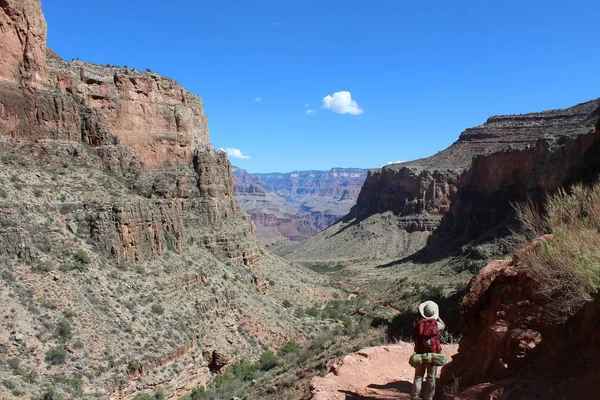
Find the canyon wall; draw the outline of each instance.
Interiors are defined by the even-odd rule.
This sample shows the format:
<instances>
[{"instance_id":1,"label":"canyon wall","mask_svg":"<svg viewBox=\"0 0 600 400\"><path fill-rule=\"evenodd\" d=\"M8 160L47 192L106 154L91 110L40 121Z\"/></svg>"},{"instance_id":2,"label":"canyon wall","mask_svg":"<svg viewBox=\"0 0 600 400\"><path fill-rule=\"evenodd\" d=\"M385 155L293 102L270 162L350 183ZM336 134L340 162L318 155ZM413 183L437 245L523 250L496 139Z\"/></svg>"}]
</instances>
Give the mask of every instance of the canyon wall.
<instances>
[{"instance_id":1,"label":"canyon wall","mask_svg":"<svg viewBox=\"0 0 600 400\"><path fill-rule=\"evenodd\" d=\"M270 245L290 240L295 241L307 238L335 223L338 219L345 215L355 203L368 170L350 168L346 169L336 168L329 171L297 171L289 173L273 173L251 174L242 169L234 168L233 173L235 184L234 191L240 205L252 218L257 228L258 239L264 244Z\"/></svg>"},{"instance_id":2,"label":"canyon wall","mask_svg":"<svg viewBox=\"0 0 600 400\"><path fill-rule=\"evenodd\" d=\"M375 258L379 259L412 257L442 257L494 229L499 229L496 236L508 235L513 202L526 200L541 201L547 192L576 181L594 179L600 170L599 131L596 126L600 112L600 98L570 108L529 114L491 117L485 124L465 130L456 142L446 149L430 157L403 163L390 165L369 172L356 204L340 222L292 249L283 250L286 257L298 261L329 260L336 264L345 258L355 260Z\"/></svg>"},{"instance_id":3,"label":"canyon wall","mask_svg":"<svg viewBox=\"0 0 600 400\"><path fill-rule=\"evenodd\" d=\"M165 252L167 242L180 250L190 243L205 245L247 264L258 258L258 245L254 238L254 226L235 203L230 165L224 153L211 148L207 122L200 97L188 92L174 81L151 72L142 73L132 69L63 61L49 50L46 58L46 26L39 1L9 2L2 3L2 35L0 43L7 51L0 86L0 136L6 140L30 145L31 152L39 152L44 140L59 140L88 143L102 160L101 168L106 168L126 180L130 188L146 197L170 198L167 208L160 201L139 199L136 206L113 204L94 205L95 211L88 210L81 225L88 227L90 236L120 262L132 262L155 258ZM92 205L81 203L81 207L90 209ZM46 152L56 152L46 146Z\"/></svg>"},{"instance_id":4,"label":"canyon wall","mask_svg":"<svg viewBox=\"0 0 600 400\"><path fill-rule=\"evenodd\" d=\"M46 48L46 27L39 0L0 0L0 193L0 315L0 357L12 364L0 363L0 381L19 383L0 386L0 398L40 398L50 386L66 399L84 396L124 400L163 388L168 398L176 398L211 380L211 371L218 372L239 359L255 360L262 351L276 349L289 339L302 341L311 330L281 305L285 301L306 308L330 299L328 294L317 288L320 278L261 251L251 218L237 206L230 164L225 153L212 148L201 99L170 79L125 68L64 61ZM36 379L19 378L33 370Z\"/></svg>"}]
</instances>

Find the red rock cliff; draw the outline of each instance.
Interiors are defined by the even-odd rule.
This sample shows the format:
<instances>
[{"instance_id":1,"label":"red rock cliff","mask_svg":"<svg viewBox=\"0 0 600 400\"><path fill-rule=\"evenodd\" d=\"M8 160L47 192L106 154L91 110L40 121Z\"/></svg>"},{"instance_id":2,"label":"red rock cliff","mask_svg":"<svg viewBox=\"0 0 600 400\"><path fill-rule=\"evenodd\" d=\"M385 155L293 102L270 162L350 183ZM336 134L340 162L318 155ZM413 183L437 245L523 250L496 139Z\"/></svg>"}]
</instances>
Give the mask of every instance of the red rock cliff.
<instances>
[{"instance_id":1,"label":"red rock cliff","mask_svg":"<svg viewBox=\"0 0 600 400\"><path fill-rule=\"evenodd\" d=\"M464 391L456 399L475 399L490 398L494 395L504 399L522 399L539 398L552 399L575 398L591 398L589 393L597 393L600 386L596 361L600 355L600 308L596 302L586 304L579 310L560 319L550 318L545 305L550 301L537 293L539 283L529 277L525 269L521 267L517 253L513 260L492 262L478 273L471 281L460 305L462 338L459 345L459 351L450 364L444 368L442 379L448 383L458 377ZM538 246L543 239L539 239L531 245Z\"/></svg>"},{"instance_id":2,"label":"red rock cliff","mask_svg":"<svg viewBox=\"0 0 600 400\"><path fill-rule=\"evenodd\" d=\"M6 0L0 3L0 52L2 56L0 60L0 80L6 80L14 82L23 82L33 83L42 82L45 77L46 69L46 24L41 11L41 3L37 0L10 1Z\"/></svg>"},{"instance_id":3,"label":"red rock cliff","mask_svg":"<svg viewBox=\"0 0 600 400\"><path fill-rule=\"evenodd\" d=\"M0 139L5 141L0 150L33 154L47 158L49 163L83 163L93 168L104 168L125 179L127 186L143 196L132 203L84 204L72 205L72 220L86 230L99 246L111 254L120 262L136 262L160 257L170 245L180 250L191 244L201 244L225 256L251 265L259 255L252 222L238 207L233 194L233 183L230 164L224 153L213 149L209 141L208 126L201 99L174 81L154 73L141 73L131 69L64 61L46 49L46 26L39 0L0 0L0 49L4 52L0 64ZM65 151L64 146L47 146L47 140L74 144L83 142L92 146L93 150L89 155L75 149ZM9 237L0 241L0 248L10 242Z\"/></svg>"}]
</instances>

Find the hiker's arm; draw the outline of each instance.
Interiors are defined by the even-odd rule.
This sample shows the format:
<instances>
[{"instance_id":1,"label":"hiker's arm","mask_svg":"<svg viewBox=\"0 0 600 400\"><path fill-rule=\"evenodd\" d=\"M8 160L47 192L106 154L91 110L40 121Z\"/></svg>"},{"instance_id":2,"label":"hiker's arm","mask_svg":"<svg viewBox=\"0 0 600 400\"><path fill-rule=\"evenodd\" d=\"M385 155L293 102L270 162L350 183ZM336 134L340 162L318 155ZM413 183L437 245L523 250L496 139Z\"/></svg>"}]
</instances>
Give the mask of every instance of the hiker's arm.
<instances>
[{"instance_id":1,"label":"hiker's arm","mask_svg":"<svg viewBox=\"0 0 600 400\"><path fill-rule=\"evenodd\" d=\"M442 319L438 317L437 322L441 324L441 329L439 330L445 330L446 326Z\"/></svg>"}]
</instances>

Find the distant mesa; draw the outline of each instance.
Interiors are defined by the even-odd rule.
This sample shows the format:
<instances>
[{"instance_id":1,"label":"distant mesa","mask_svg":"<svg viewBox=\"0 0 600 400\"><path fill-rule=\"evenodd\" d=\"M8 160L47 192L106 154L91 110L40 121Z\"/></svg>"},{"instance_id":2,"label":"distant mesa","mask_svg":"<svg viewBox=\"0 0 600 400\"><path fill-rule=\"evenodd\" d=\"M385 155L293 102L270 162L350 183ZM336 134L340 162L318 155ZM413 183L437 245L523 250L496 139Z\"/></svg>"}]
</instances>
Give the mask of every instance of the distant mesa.
<instances>
[{"instance_id":1,"label":"distant mesa","mask_svg":"<svg viewBox=\"0 0 600 400\"><path fill-rule=\"evenodd\" d=\"M326 228L348 213L350 209L355 203L368 171L364 169L348 168L335 168L328 171L295 171L288 173L274 173L252 174L240 168L233 167L232 172L234 179L234 192L239 204L252 218L257 228L257 235L262 244L271 245L289 240L294 241L305 239Z\"/></svg>"}]
</instances>

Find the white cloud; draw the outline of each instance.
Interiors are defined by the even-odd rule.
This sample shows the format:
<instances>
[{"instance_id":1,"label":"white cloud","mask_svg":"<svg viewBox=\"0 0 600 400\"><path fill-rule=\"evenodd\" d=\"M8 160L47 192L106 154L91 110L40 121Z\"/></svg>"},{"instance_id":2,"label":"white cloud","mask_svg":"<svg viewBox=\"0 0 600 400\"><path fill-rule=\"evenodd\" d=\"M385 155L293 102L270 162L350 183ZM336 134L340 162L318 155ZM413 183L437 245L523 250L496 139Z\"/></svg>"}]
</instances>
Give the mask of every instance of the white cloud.
<instances>
[{"instance_id":1,"label":"white cloud","mask_svg":"<svg viewBox=\"0 0 600 400\"><path fill-rule=\"evenodd\" d=\"M256 97L254 101L257 102L261 102L262 100L262 98L258 97Z\"/></svg>"},{"instance_id":2,"label":"white cloud","mask_svg":"<svg viewBox=\"0 0 600 400\"><path fill-rule=\"evenodd\" d=\"M404 160L400 160L398 161L392 161L387 163L387 165L395 164L400 163L402 163L406 161Z\"/></svg>"},{"instance_id":3,"label":"white cloud","mask_svg":"<svg viewBox=\"0 0 600 400\"><path fill-rule=\"evenodd\" d=\"M307 109L306 112L307 115L312 115L317 113L317 110L311 109Z\"/></svg>"},{"instance_id":4,"label":"white cloud","mask_svg":"<svg viewBox=\"0 0 600 400\"><path fill-rule=\"evenodd\" d=\"M250 156L247 156L242 153L241 150L234 148L222 148L218 149L226 152L228 157L232 158L241 159L250 159Z\"/></svg>"},{"instance_id":5,"label":"white cloud","mask_svg":"<svg viewBox=\"0 0 600 400\"><path fill-rule=\"evenodd\" d=\"M359 115L363 113L363 109L359 107L356 101L352 99L351 93L348 91L340 91L335 93L332 95L328 95L323 98L323 109L328 109L334 112L334 113L343 114Z\"/></svg>"},{"instance_id":6,"label":"white cloud","mask_svg":"<svg viewBox=\"0 0 600 400\"><path fill-rule=\"evenodd\" d=\"M273 22L272 25L275 26L280 26L283 25L279 22Z\"/></svg>"}]
</instances>

